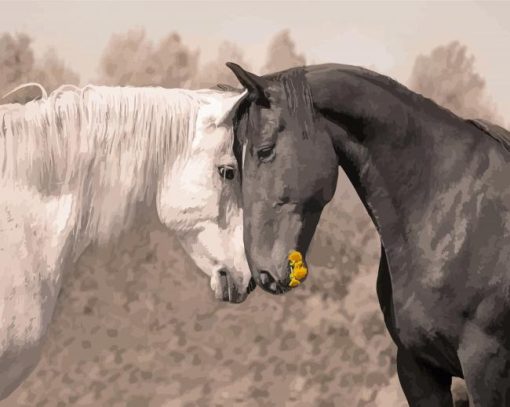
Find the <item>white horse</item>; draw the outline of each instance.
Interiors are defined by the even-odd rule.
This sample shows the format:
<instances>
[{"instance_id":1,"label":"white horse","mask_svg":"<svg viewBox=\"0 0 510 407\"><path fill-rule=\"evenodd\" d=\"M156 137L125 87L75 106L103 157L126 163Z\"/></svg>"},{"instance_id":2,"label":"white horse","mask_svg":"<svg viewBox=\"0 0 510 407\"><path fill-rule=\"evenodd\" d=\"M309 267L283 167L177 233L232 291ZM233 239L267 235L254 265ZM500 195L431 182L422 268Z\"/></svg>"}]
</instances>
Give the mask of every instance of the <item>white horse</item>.
<instances>
[{"instance_id":1,"label":"white horse","mask_svg":"<svg viewBox=\"0 0 510 407\"><path fill-rule=\"evenodd\" d=\"M52 317L63 274L90 243L101 243L116 236L133 222L139 210L153 210L164 225L173 230L192 259L210 278L210 283L217 299L240 303L254 287L244 253L240 200L240 183L232 150L233 138L231 111L243 96L239 93L210 90L193 91L177 89L86 86L72 89L68 86L59 88L50 95L23 105L0 105L0 399L7 397L30 373L38 363L41 345Z\"/></svg>"}]
</instances>

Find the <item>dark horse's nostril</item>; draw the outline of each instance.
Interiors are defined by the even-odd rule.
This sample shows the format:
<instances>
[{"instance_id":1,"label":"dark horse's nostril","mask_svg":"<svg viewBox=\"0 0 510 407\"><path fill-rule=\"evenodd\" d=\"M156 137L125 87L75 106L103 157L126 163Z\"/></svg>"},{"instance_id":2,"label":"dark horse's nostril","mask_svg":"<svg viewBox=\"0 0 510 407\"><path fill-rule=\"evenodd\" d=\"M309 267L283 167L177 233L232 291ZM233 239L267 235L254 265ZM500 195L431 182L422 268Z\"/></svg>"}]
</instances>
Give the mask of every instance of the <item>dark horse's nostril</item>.
<instances>
[{"instance_id":1,"label":"dark horse's nostril","mask_svg":"<svg viewBox=\"0 0 510 407\"><path fill-rule=\"evenodd\" d=\"M284 280L285 281L279 281L274 278L268 271L263 270L259 272L258 285L267 292L274 294L282 294L288 291L289 282Z\"/></svg>"},{"instance_id":2,"label":"dark horse's nostril","mask_svg":"<svg viewBox=\"0 0 510 407\"><path fill-rule=\"evenodd\" d=\"M269 287L269 286L274 280L272 276L266 271L261 271L260 274L260 279L261 285L265 288Z\"/></svg>"},{"instance_id":3,"label":"dark horse's nostril","mask_svg":"<svg viewBox=\"0 0 510 407\"><path fill-rule=\"evenodd\" d=\"M265 271L261 271L260 274L260 284L261 286L264 290L274 294L276 293L280 293L279 286L279 285L272 275L269 272Z\"/></svg>"}]
</instances>

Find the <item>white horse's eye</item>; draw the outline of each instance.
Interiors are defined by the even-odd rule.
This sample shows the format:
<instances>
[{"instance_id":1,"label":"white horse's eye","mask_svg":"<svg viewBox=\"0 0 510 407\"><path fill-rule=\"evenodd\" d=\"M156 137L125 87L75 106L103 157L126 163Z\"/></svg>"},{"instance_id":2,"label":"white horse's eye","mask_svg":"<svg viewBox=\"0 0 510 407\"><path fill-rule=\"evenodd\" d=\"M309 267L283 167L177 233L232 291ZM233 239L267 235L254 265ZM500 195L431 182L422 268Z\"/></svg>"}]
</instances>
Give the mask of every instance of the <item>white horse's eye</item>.
<instances>
[{"instance_id":1,"label":"white horse's eye","mask_svg":"<svg viewBox=\"0 0 510 407\"><path fill-rule=\"evenodd\" d=\"M210 129L211 128L215 128L216 126L216 118L213 116L209 116L211 117L207 117L204 121L205 127Z\"/></svg>"},{"instance_id":2,"label":"white horse's eye","mask_svg":"<svg viewBox=\"0 0 510 407\"><path fill-rule=\"evenodd\" d=\"M231 166L228 165L218 166L218 171L221 178L230 180L234 179L235 175L235 169Z\"/></svg>"}]
</instances>

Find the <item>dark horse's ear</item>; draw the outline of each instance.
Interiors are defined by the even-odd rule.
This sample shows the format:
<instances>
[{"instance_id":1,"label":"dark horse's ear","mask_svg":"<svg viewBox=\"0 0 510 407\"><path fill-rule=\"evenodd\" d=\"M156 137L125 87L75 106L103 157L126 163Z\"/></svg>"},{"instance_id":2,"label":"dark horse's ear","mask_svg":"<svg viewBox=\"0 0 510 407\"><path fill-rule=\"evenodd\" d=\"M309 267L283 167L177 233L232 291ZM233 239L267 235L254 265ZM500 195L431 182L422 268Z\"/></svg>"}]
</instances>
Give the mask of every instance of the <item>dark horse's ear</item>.
<instances>
[{"instance_id":1,"label":"dark horse's ear","mask_svg":"<svg viewBox=\"0 0 510 407\"><path fill-rule=\"evenodd\" d=\"M236 64L231 62L226 62L227 67L231 69L243 87L248 90L248 98L257 103L262 105L269 106L269 99L266 90L270 84L269 80L262 77L256 75L245 70L240 66Z\"/></svg>"}]
</instances>

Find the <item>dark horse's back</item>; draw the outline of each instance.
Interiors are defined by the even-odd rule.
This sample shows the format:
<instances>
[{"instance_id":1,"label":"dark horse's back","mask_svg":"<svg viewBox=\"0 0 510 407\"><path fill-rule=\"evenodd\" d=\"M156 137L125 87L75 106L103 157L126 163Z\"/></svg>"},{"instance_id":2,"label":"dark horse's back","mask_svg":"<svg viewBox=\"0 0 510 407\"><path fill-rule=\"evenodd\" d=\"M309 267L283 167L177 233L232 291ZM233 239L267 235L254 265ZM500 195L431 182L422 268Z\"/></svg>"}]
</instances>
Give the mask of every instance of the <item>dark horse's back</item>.
<instances>
[{"instance_id":1,"label":"dark horse's back","mask_svg":"<svg viewBox=\"0 0 510 407\"><path fill-rule=\"evenodd\" d=\"M363 179L347 166L355 181L364 184L359 189L360 197L377 216L372 217L381 236L383 249L378 281L378 293L388 329L398 347L397 364L401 381L411 406L451 406L450 376L465 377L475 406L510 406L510 132L492 123L482 120L465 120L386 77L357 67L329 64L306 68L314 86L314 105L330 119L340 123L337 134L346 128L349 134L338 142L338 150L348 157L348 164L356 163L357 156L352 151L368 151L369 162L362 161L368 178ZM342 150L344 140L362 145L357 150L353 148ZM384 205L385 196L390 197L388 205ZM372 199L370 189L376 190ZM394 217L390 208L396 208Z\"/></svg>"},{"instance_id":2,"label":"dark horse's back","mask_svg":"<svg viewBox=\"0 0 510 407\"><path fill-rule=\"evenodd\" d=\"M480 137L486 137L488 141L480 144L479 157L484 157L485 161L481 160L476 173L470 175L479 176L477 181L484 185L481 190L483 194L477 198L477 205L475 210L467 212L473 216L465 220L474 226L468 255L472 258L477 258L470 264L476 264L477 268L469 267L469 271L464 276L465 280L459 281L467 292L476 289L484 291L473 297L478 306L468 318L473 318L473 322L478 321L487 341L492 339L497 340L506 350L510 359L510 132L502 127L482 119L472 119L466 121L480 130ZM471 286L470 281L477 282ZM475 207L473 199L470 203Z\"/></svg>"}]
</instances>

